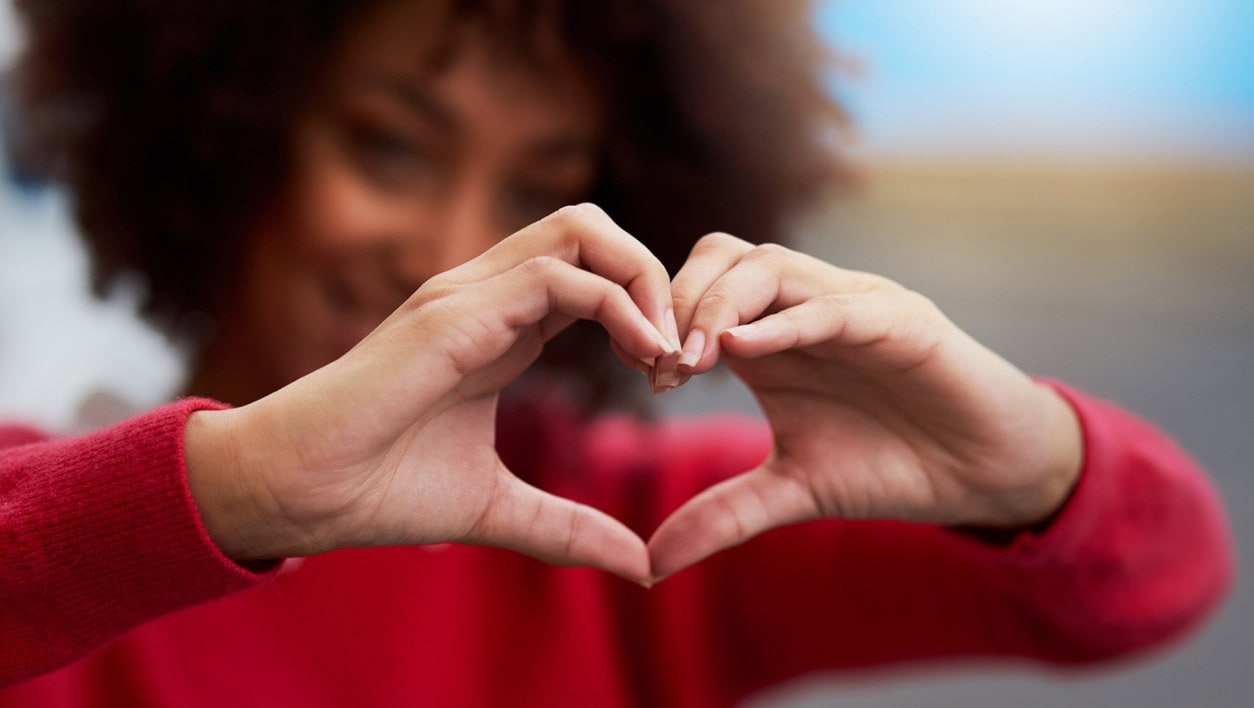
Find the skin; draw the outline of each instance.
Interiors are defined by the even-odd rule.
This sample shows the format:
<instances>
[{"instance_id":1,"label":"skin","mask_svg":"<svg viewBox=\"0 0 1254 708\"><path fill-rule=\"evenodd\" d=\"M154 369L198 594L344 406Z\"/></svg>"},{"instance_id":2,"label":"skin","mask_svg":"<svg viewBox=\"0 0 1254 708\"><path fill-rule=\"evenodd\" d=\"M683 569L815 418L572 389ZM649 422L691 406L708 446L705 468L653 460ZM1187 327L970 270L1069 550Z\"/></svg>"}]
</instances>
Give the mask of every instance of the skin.
<instances>
[{"instance_id":1,"label":"skin","mask_svg":"<svg viewBox=\"0 0 1254 708\"><path fill-rule=\"evenodd\" d=\"M185 430L189 484L209 534L227 555L241 561L314 554L338 548L453 541L510 548L559 564L593 565L646 585L772 527L821 517L882 518L1014 528L1037 523L1059 510L1078 477L1082 460L1080 427L1067 403L955 327L927 299L877 275L848 271L779 246L753 246L723 233L703 237L673 282L655 257L593 205L551 209L579 198L594 180L598 121L594 93L571 66L558 61L541 73L501 64L473 33L459 38L451 62L435 71L414 52L420 28L436 26L418 3L385 5L366 17L341 47L320 95L294 133L292 179L253 233L240 287L220 319L224 336L198 363L191 390L239 404L234 410L196 412ZM577 318L600 321L625 364L646 370L665 388L725 364L752 389L775 434L775 450L763 465L695 496L645 541L602 512L541 492L516 479L495 453L494 424L500 390L534 363L544 342Z\"/></svg>"},{"instance_id":2,"label":"skin","mask_svg":"<svg viewBox=\"0 0 1254 708\"><path fill-rule=\"evenodd\" d=\"M506 66L510 59L491 56L477 36L464 37L454 63L433 71L427 53L414 48L435 44L422 30L442 23L424 3L383 2L349 34L293 134L291 178L249 238L239 285L224 311L217 314L221 335L197 363L189 390L236 404L251 402L343 355L429 279L479 255L508 235L583 197L596 175L600 123L590 89L565 62L544 67L545 79Z\"/></svg>"},{"instance_id":3,"label":"skin","mask_svg":"<svg viewBox=\"0 0 1254 708\"><path fill-rule=\"evenodd\" d=\"M721 361L743 380L756 397L774 432L773 453L756 469L712 487L685 504L663 523L649 542L654 573L662 577L770 528L822 517L903 519L923 522L1015 528L1043 520L1059 509L1078 477L1082 461L1079 426L1071 409L1050 388L1035 385L1026 375L961 331L924 297L878 275L845 270L776 245L755 246L725 234L711 234L700 241L672 284L674 301L686 339L679 369L690 375L704 373Z\"/></svg>"}]
</instances>

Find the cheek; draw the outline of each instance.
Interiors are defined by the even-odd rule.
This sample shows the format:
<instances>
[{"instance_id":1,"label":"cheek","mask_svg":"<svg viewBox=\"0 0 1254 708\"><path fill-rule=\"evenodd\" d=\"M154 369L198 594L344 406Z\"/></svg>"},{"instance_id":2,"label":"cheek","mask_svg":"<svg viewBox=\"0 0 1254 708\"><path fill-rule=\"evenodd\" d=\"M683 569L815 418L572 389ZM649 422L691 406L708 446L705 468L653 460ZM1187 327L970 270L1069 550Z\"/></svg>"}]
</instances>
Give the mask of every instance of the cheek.
<instances>
[{"instance_id":1,"label":"cheek","mask_svg":"<svg viewBox=\"0 0 1254 708\"><path fill-rule=\"evenodd\" d=\"M395 233L401 233L409 216L404 208L380 199L350 176L337 170L306 171L302 178L294 182L287 197L257 229L246 267L242 316L262 358L272 362L275 376L286 382L315 369L340 355L374 325L371 317L345 312L328 299L328 284L342 281L345 273L360 274L364 270L372 280L379 271L377 265L388 257Z\"/></svg>"},{"instance_id":2,"label":"cheek","mask_svg":"<svg viewBox=\"0 0 1254 708\"><path fill-rule=\"evenodd\" d=\"M254 246L246 263L238 321L242 325L240 333L250 347L255 363L274 378L274 385L282 385L324 364L335 357L335 336L337 324L334 310L329 307L323 284L324 272L307 243L297 249L294 233L285 221L276 220L261 224L253 241Z\"/></svg>"},{"instance_id":3,"label":"cheek","mask_svg":"<svg viewBox=\"0 0 1254 708\"><path fill-rule=\"evenodd\" d=\"M387 197L371 187L345 167L332 164L309 169L297 183L291 197L291 216L289 228L299 250L312 255L311 251L337 257L344 251L357 251L386 248L411 226L414 216L412 206Z\"/></svg>"}]
</instances>

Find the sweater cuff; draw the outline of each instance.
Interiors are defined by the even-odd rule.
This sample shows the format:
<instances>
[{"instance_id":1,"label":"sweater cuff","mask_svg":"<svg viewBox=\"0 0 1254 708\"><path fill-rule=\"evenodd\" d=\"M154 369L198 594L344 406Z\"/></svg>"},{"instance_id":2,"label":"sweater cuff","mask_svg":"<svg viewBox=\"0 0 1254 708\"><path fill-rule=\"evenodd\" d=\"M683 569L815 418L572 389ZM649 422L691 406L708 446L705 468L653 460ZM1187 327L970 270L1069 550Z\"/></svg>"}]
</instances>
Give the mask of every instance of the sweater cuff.
<instances>
[{"instance_id":1,"label":"sweater cuff","mask_svg":"<svg viewBox=\"0 0 1254 708\"><path fill-rule=\"evenodd\" d=\"M1083 462L1080 476L1068 500L1043 528L1023 530L1002 546L965 538L968 549L988 561L1006 563L1027 570L1049 568L1074 570L1087 564L1096 573L1127 571L1128 558L1137 558L1149 565L1173 554L1181 556L1223 556L1230 537L1217 493L1197 464L1169 438L1150 424L1102 400L1083 393L1057 381L1040 379L1073 406L1082 430ZM1230 569L1230 564L1220 563L1216 567Z\"/></svg>"},{"instance_id":2,"label":"sweater cuff","mask_svg":"<svg viewBox=\"0 0 1254 708\"><path fill-rule=\"evenodd\" d=\"M20 571L22 617L30 618L18 632L63 660L160 615L259 584L278 573L278 563L258 573L238 565L220 552L205 530L187 484L183 442L186 420L196 410L223 409L224 405L204 399L184 399L84 437L33 444L17 448L6 461L14 487L8 500L19 513L5 523L17 533L9 550Z\"/></svg>"},{"instance_id":3,"label":"sweater cuff","mask_svg":"<svg viewBox=\"0 0 1254 708\"><path fill-rule=\"evenodd\" d=\"M109 555L109 575L131 575L138 585L148 573L171 594L220 595L255 585L275 575L279 562L264 565L256 571L238 564L221 553L208 534L188 487L184 443L185 426L191 414L200 410L222 410L230 407L205 398L186 398L87 437L104 444L86 444L81 451L82 465L66 464L65 472L86 471L94 478L72 502L77 513L64 515L67 525L58 536L66 553L80 557L87 548L72 548L63 541L75 539L88 543L94 552Z\"/></svg>"},{"instance_id":4,"label":"sweater cuff","mask_svg":"<svg viewBox=\"0 0 1254 708\"><path fill-rule=\"evenodd\" d=\"M1089 537L1103 514L1109 514L1113 483L1109 472L1115 467L1113 458L1116 454L1102 429L1102 417L1091 410L1098 402L1089 400L1082 394L1057 381L1036 379L1057 392L1075 411L1081 428L1083 457L1080 474L1070 494L1061 507L1042 522L1030 527L999 533L995 530L986 535L983 529L960 528L961 535L972 541L977 553L983 551L1002 558L1028 561L1033 558L1060 558L1076 551Z\"/></svg>"},{"instance_id":5,"label":"sweater cuff","mask_svg":"<svg viewBox=\"0 0 1254 708\"><path fill-rule=\"evenodd\" d=\"M1048 616L1075 656L1106 656L1155 645L1198 623L1217 607L1234 579L1232 539L1217 492L1195 462L1169 438L1148 423L1105 402L1052 382L1046 382L1067 399L1078 415L1083 432L1084 466L1077 488L1051 525L1039 533L1025 532L1004 548L965 539L964 548L1013 594L1027 598Z\"/></svg>"}]
</instances>

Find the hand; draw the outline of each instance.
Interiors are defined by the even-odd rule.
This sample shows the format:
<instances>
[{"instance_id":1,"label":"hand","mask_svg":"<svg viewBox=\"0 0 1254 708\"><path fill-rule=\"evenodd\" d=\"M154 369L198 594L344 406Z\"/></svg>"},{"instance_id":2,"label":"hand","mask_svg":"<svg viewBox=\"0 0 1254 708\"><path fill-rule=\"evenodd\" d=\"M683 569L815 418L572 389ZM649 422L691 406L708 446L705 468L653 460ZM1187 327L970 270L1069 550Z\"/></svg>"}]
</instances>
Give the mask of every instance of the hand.
<instances>
[{"instance_id":1,"label":"hand","mask_svg":"<svg viewBox=\"0 0 1254 708\"><path fill-rule=\"evenodd\" d=\"M594 509L543 492L520 481L502 463L495 450L495 422L499 391L537 359L544 342L579 318L598 320L608 331L618 352L633 361L678 351L678 341L661 336L671 310L669 276L658 260L594 206L569 207L509 237L478 258L428 281L399 309L345 356L267 397L239 409L194 414L187 428L188 481L211 536L226 554L238 560L307 555L343 547L455 542L506 547L555 563L593 565L640 582L650 575L644 542L622 524Z\"/></svg>"},{"instance_id":2,"label":"hand","mask_svg":"<svg viewBox=\"0 0 1254 708\"><path fill-rule=\"evenodd\" d=\"M1020 527L1046 518L1063 503L1081 470L1080 432L1068 404L959 330L929 300L882 277L842 269L776 245L755 246L722 233L702 238L671 285L683 346L679 369L693 376L724 362L751 388L772 428L775 448L762 466L710 488L686 503L661 525L649 542L654 576L663 577L770 528L819 517L888 518L948 524Z\"/></svg>"}]
</instances>

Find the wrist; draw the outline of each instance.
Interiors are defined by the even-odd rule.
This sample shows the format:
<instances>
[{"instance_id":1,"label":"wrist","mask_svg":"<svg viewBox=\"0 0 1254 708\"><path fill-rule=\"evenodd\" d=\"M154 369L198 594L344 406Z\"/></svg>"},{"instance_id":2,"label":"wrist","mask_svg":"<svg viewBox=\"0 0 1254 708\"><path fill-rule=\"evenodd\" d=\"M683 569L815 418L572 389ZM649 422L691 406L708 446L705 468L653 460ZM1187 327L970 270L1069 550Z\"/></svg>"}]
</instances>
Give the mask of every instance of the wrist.
<instances>
[{"instance_id":1,"label":"wrist","mask_svg":"<svg viewBox=\"0 0 1254 708\"><path fill-rule=\"evenodd\" d=\"M184 447L188 486L208 536L224 555L243 565L285 556L274 522L279 516L270 512L273 506L259 473L265 466L245 464L242 416L242 409L199 410L186 419Z\"/></svg>"},{"instance_id":2,"label":"wrist","mask_svg":"<svg viewBox=\"0 0 1254 708\"><path fill-rule=\"evenodd\" d=\"M1071 405L1055 390L1045 383L1035 382L1043 410L1042 438L1044 445L1040 465L1031 478L1036 481L1023 496L1009 523L1002 525L1020 528L1040 528L1059 513L1071 495L1082 473L1083 461L1083 435L1079 419Z\"/></svg>"},{"instance_id":3,"label":"wrist","mask_svg":"<svg viewBox=\"0 0 1254 708\"><path fill-rule=\"evenodd\" d=\"M1069 402L1052 387L1044 383L1037 382L1036 386L1041 393L1046 407L1046 439L1050 441L1041 487L1039 510L1033 518L1025 520L1030 524L1038 524L1055 516L1069 499L1079 480L1084 465L1083 433L1079 418Z\"/></svg>"},{"instance_id":4,"label":"wrist","mask_svg":"<svg viewBox=\"0 0 1254 708\"><path fill-rule=\"evenodd\" d=\"M1047 443L1041 464L1031 477L1034 482L1014 495L1003 495L993 515L980 521L952 526L954 530L992 545L1009 545L1022 533L1043 534L1062 512L1075 489L1083 472L1083 434L1078 417L1068 402L1050 386L1037 382L1036 386L1041 395L1044 408L1043 438Z\"/></svg>"},{"instance_id":5,"label":"wrist","mask_svg":"<svg viewBox=\"0 0 1254 708\"><path fill-rule=\"evenodd\" d=\"M1079 419L1069 403L1051 387L1044 383L1034 382L1040 406L1036 426L1040 431L1038 452L1016 470L1022 472L1021 483L999 489L983 508L983 514L962 524L965 529L984 529L999 537L1024 531L1042 531L1060 513L1079 481L1083 466L1083 434Z\"/></svg>"}]
</instances>

